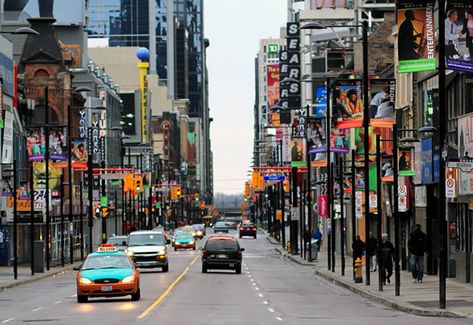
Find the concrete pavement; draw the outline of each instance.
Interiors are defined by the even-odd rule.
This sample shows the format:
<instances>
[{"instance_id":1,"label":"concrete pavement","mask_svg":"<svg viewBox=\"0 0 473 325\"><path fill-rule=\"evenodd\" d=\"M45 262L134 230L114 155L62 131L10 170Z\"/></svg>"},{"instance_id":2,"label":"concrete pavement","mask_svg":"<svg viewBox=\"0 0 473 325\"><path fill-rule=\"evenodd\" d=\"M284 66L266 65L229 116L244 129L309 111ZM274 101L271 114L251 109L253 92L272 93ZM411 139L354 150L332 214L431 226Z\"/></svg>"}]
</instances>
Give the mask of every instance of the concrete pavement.
<instances>
[{"instance_id":1,"label":"concrete pavement","mask_svg":"<svg viewBox=\"0 0 473 325\"><path fill-rule=\"evenodd\" d=\"M269 236L268 241L274 246L275 250L288 259L301 265L312 267L316 275L328 280L357 294L395 309L421 316L444 317L464 317L473 318L473 285L460 283L452 279L447 279L447 309L443 310L438 308L438 276L424 276L423 283L413 283L411 275L409 272L401 270L401 279L400 296L395 296L394 281L394 274L391 278L391 283L384 286L383 291L379 291L378 284L378 272L370 272L370 286L365 285L366 277L366 272L363 264L363 283L354 283L353 278L353 273L352 260L351 256L345 256L345 276L341 276L341 256L336 254L335 272L328 270L326 245L320 250L317 261L309 262L298 255L289 255L287 251L283 250L279 243Z\"/></svg>"}]
</instances>

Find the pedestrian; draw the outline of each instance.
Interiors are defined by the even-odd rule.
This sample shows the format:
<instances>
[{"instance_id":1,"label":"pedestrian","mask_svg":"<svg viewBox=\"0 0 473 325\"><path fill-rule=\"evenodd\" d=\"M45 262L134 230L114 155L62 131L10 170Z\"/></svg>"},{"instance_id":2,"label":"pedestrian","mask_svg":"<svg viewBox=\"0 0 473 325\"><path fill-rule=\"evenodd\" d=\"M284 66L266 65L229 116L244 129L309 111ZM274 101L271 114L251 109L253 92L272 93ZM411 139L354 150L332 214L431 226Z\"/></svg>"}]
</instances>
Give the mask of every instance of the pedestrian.
<instances>
[{"instance_id":1,"label":"pedestrian","mask_svg":"<svg viewBox=\"0 0 473 325\"><path fill-rule=\"evenodd\" d=\"M382 240L380 250L381 254L380 255L380 264L384 270L383 275L384 278L383 281L384 284L392 282L389 280L393 273L393 265L394 247L392 243L390 242L387 234L382 234Z\"/></svg>"},{"instance_id":2,"label":"pedestrian","mask_svg":"<svg viewBox=\"0 0 473 325\"><path fill-rule=\"evenodd\" d=\"M316 227L314 231L313 236L314 240L316 240L317 244L317 250L320 251L320 248L322 244L322 240L323 236L318 227Z\"/></svg>"},{"instance_id":3,"label":"pedestrian","mask_svg":"<svg viewBox=\"0 0 473 325\"><path fill-rule=\"evenodd\" d=\"M367 257L371 258L370 259L370 271L372 272L376 271L377 267L377 262L376 257L378 242L376 238L375 239L373 235L370 231L370 235L366 245Z\"/></svg>"},{"instance_id":4,"label":"pedestrian","mask_svg":"<svg viewBox=\"0 0 473 325\"><path fill-rule=\"evenodd\" d=\"M410 235L408 246L411 255L410 259L410 263L413 280L414 283L418 282L422 283L424 264L424 254L427 250L427 238L426 234L422 232L420 224L416 224L415 229Z\"/></svg>"},{"instance_id":5,"label":"pedestrian","mask_svg":"<svg viewBox=\"0 0 473 325\"><path fill-rule=\"evenodd\" d=\"M353 257L355 261L359 258L361 260L363 255L363 251L365 248L365 243L361 240L359 235L357 235L354 242L352 244Z\"/></svg>"},{"instance_id":6,"label":"pedestrian","mask_svg":"<svg viewBox=\"0 0 473 325\"><path fill-rule=\"evenodd\" d=\"M307 228L305 228L304 233L304 259L308 253L307 252L312 248L310 247L311 235L310 230Z\"/></svg>"}]
</instances>

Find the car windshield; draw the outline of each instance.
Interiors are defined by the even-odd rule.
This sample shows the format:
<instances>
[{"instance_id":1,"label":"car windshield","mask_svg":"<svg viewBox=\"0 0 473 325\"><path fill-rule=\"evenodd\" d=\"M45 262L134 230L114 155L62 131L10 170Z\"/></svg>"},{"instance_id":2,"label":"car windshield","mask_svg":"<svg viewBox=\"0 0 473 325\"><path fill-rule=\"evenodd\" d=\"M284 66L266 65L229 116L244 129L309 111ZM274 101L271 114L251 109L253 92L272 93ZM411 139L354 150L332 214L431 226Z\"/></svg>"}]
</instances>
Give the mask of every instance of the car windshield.
<instances>
[{"instance_id":1,"label":"car windshield","mask_svg":"<svg viewBox=\"0 0 473 325\"><path fill-rule=\"evenodd\" d=\"M230 240L224 239L226 240L211 240L207 241L205 248L207 250L236 250L238 249L238 245L236 241L237 240Z\"/></svg>"},{"instance_id":2,"label":"car windshield","mask_svg":"<svg viewBox=\"0 0 473 325\"><path fill-rule=\"evenodd\" d=\"M123 245L123 241L126 241L126 237L112 237L107 240L108 245L109 244L113 244L117 246L121 246Z\"/></svg>"},{"instance_id":3,"label":"car windshield","mask_svg":"<svg viewBox=\"0 0 473 325\"><path fill-rule=\"evenodd\" d=\"M217 222L215 225L215 227L227 227L227 223L225 222Z\"/></svg>"},{"instance_id":4,"label":"car windshield","mask_svg":"<svg viewBox=\"0 0 473 325\"><path fill-rule=\"evenodd\" d=\"M85 261L82 267L82 270L98 269L109 268L132 268L133 266L130 260L127 256L121 255L105 255L101 256L89 256Z\"/></svg>"},{"instance_id":5,"label":"car windshield","mask_svg":"<svg viewBox=\"0 0 473 325\"><path fill-rule=\"evenodd\" d=\"M134 234L130 235L128 241L128 245L129 247L136 246L164 246L165 244L165 240L163 234L159 233L155 233L151 234Z\"/></svg>"},{"instance_id":6,"label":"car windshield","mask_svg":"<svg viewBox=\"0 0 473 325\"><path fill-rule=\"evenodd\" d=\"M181 233L180 233L176 235L176 239L193 239L192 235L188 233L183 232Z\"/></svg>"}]
</instances>

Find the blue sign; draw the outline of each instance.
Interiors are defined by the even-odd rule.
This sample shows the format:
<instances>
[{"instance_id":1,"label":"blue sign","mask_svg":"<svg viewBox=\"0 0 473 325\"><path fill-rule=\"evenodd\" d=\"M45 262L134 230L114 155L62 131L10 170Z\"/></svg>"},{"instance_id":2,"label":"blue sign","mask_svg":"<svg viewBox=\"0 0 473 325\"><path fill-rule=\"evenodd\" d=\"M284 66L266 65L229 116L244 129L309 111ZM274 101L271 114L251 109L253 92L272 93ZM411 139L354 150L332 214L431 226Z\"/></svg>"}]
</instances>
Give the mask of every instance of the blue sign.
<instances>
[{"instance_id":1,"label":"blue sign","mask_svg":"<svg viewBox=\"0 0 473 325\"><path fill-rule=\"evenodd\" d=\"M422 178L422 184L429 184L433 182L433 167L432 148L433 150L432 143L432 138L425 138L427 139L422 139L421 145L422 153L422 174L421 180Z\"/></svg>"},{"instance_id":2,"label":"blue sign","mask_svg":"<svg viewBox=\"0 0 473 325\"><path fill-rule=\"evenodd\" d=\"M326 88L325 85L321 85L316 87L315 92L314 103L314 107L315 111L314 114L316 118L325 118L326 114L327 100Z\"/></svg>"},{"instance_id":3,"label":"blue sign","mask_svg":"<svg viewBox=\"0 0 473 325\"><path fill-rule=\"evenodd\" d=\"M269 182L277 182L284 181L286 179L284 175L274 175L270 176L264 176L264 181Z\"/></svg>"},{"instance_id":4,"label":"blue sign","mask_svg":"<svg viewBox=\"0 0 473 325\"><path fill-rule=\"evenodd\" d=\"M14 95L14 90L13 69L13 60L7 57L7 56L0 52L0 77L3 78L4 89L4 93L10 95L12 98Z\"/></svg>"}]
</instances>

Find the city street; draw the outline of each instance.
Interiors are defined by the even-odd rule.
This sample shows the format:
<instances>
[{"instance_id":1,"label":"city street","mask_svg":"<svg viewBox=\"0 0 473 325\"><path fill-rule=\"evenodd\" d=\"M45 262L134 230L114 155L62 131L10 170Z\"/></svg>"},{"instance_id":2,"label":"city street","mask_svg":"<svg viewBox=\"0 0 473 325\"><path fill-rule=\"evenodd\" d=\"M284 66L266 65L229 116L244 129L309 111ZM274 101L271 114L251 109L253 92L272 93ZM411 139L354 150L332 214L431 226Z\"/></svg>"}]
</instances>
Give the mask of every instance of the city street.
<instances>
[{"instance_id":1,"label":"city street","mask_svg":"<svg viewBox=\"0 0 473 325\"><path fill-rule=\"evenodd\" d=\"M131 302L129 298L94 299L84 304L77 304L75 293L75 272L70 272L0 293L0 324L47 322L61 324L111 323L178 324L312 324L322 322L326 324L365 324L371 322L378 324L389 324L395 323L412 324L426 323L433 324L472 324L472 320L417 317L393 310L369 301L314 276L310 267L299 265L283 259L268 242L263 234L259 233L258 239L244 238L240 240L241 246L245 248L243 269L240 275L229 272L217 272L201 273L199 251L169 251L170 273L142 270L142 299L138 302Z\"/></svg>"}]
</instances>

